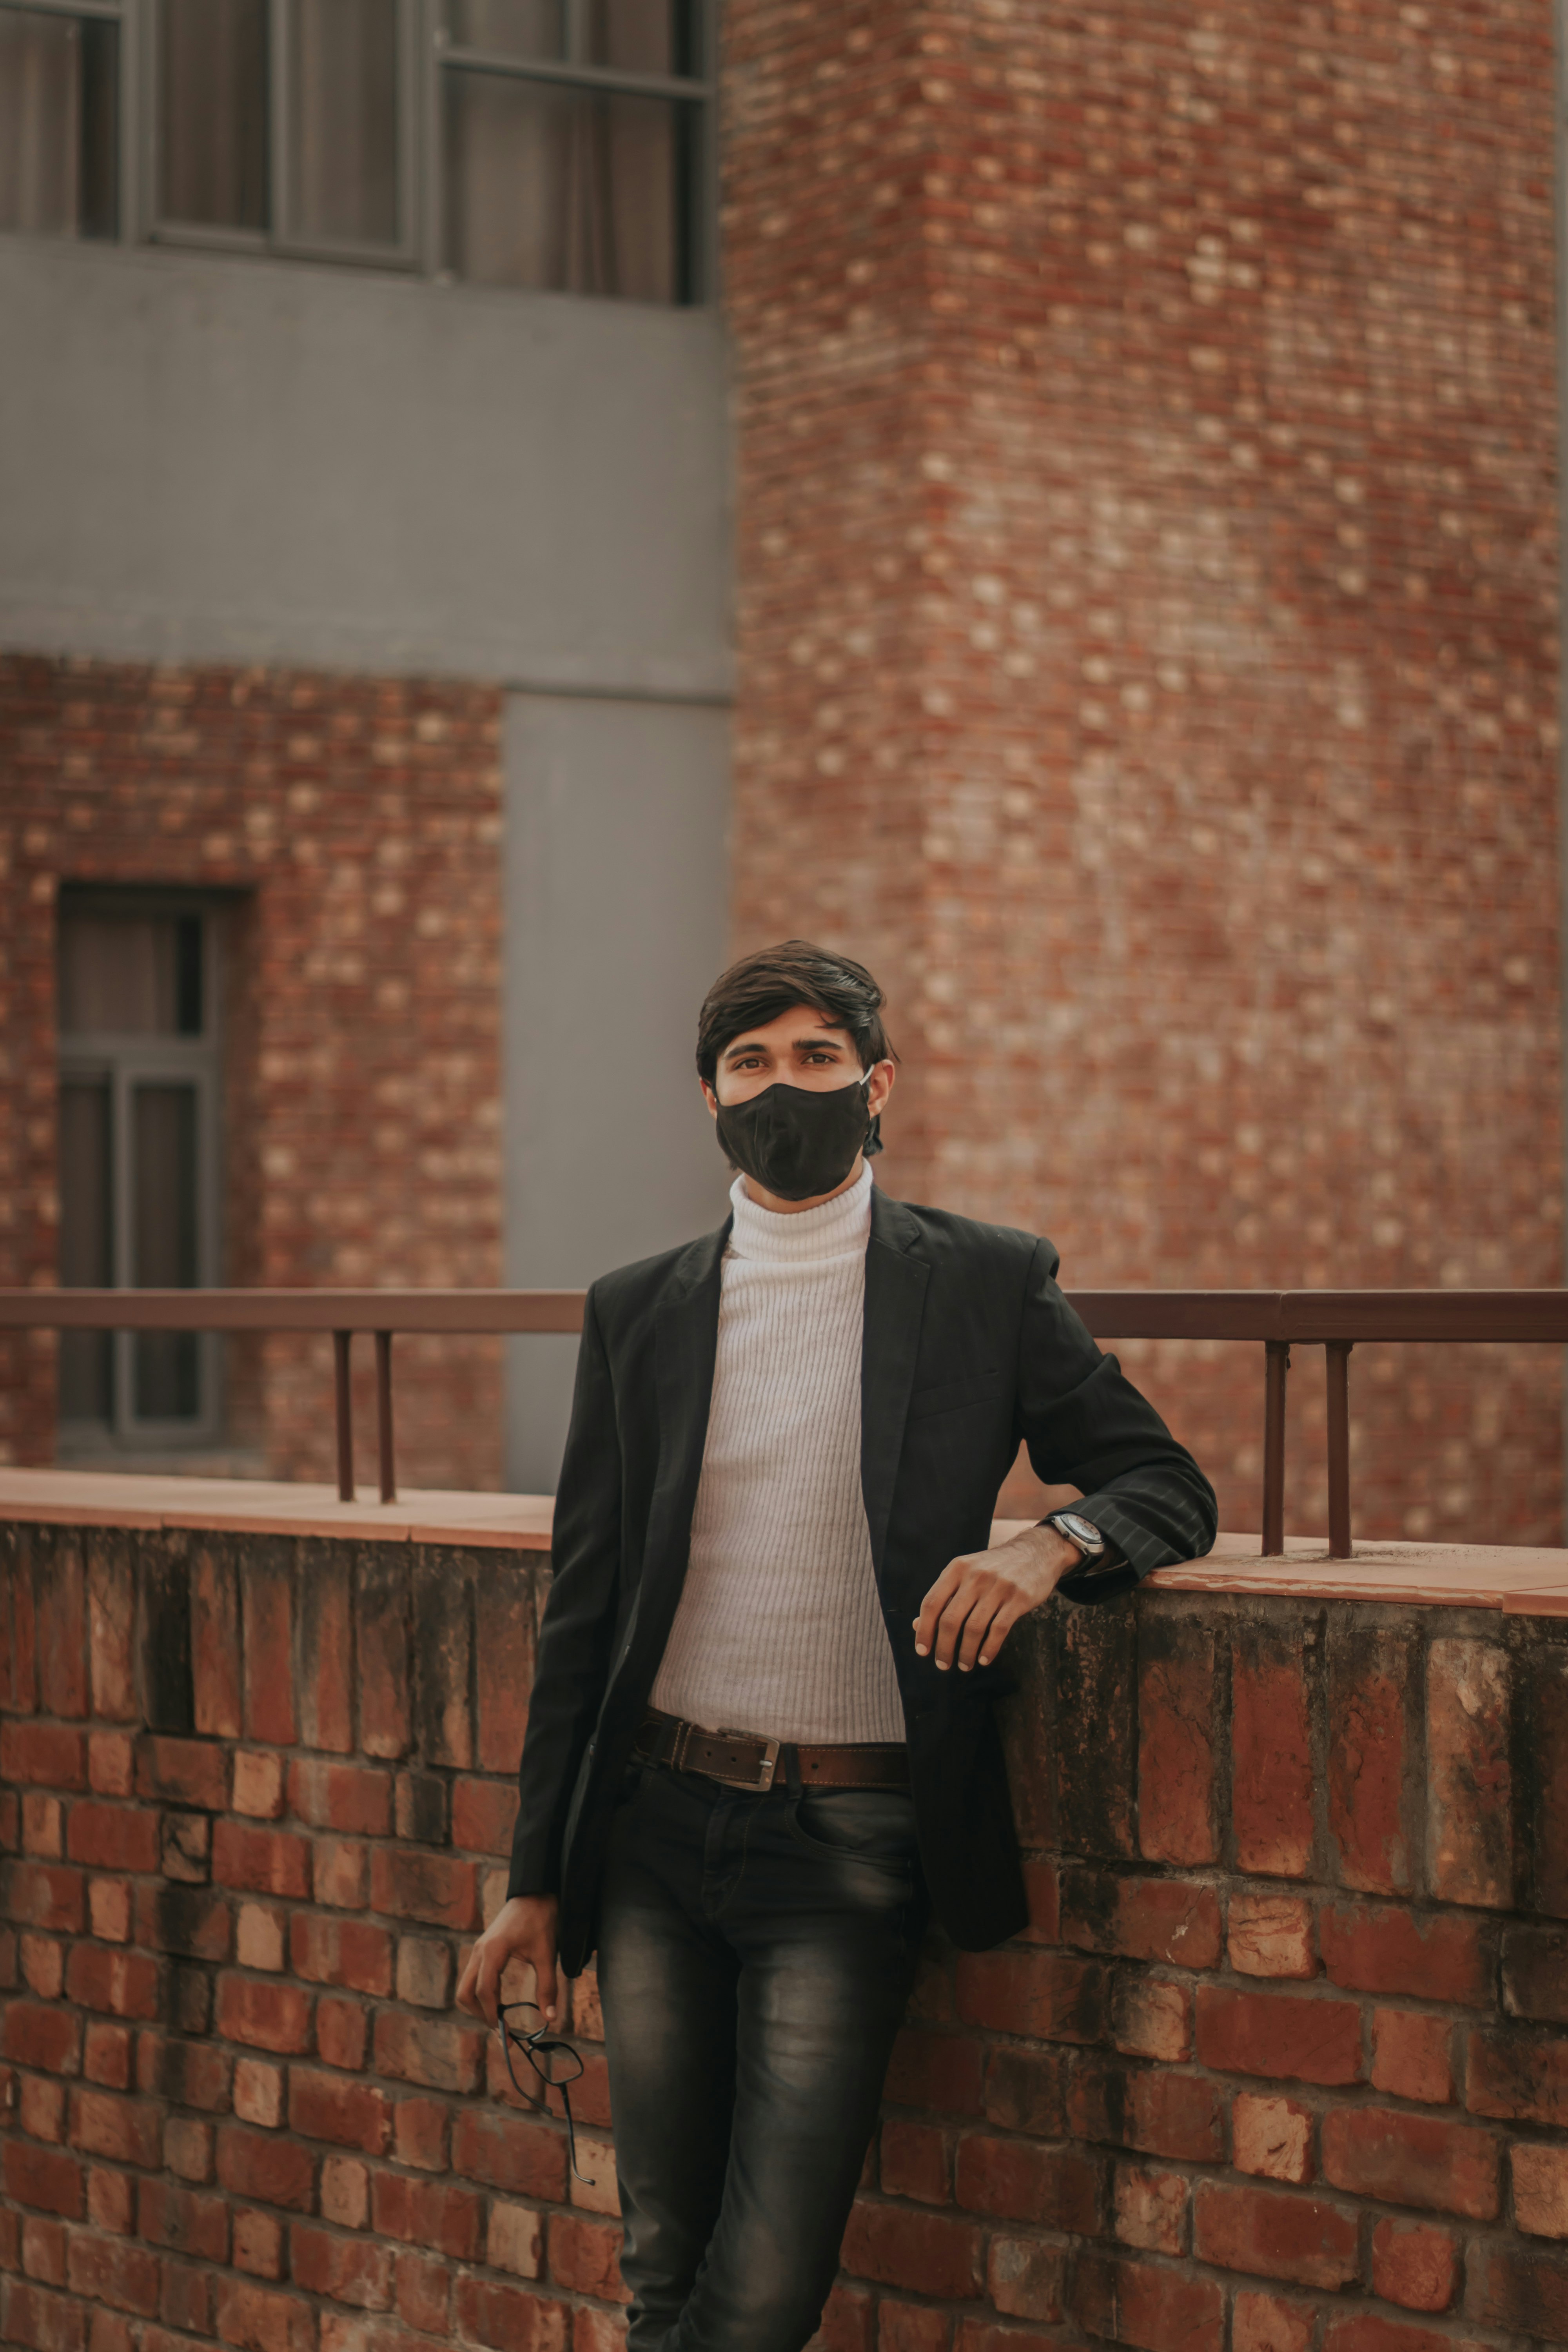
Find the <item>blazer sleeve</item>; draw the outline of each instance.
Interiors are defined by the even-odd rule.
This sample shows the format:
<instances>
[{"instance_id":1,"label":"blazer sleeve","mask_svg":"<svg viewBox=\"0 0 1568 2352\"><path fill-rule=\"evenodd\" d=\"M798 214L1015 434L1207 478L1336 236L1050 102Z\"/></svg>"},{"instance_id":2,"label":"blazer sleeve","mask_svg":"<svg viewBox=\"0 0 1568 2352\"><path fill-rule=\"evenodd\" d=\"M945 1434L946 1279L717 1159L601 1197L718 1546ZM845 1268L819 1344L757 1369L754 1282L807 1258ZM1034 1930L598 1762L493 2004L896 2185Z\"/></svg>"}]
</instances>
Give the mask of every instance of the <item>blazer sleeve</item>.
<instances>
[{"instance_id":1,"label":"blazer sleeve","mask_svg":"<svg viewBox=\"0 0 1568 2352\"><path fill-rule=\"evenodd\" d=\"M612 1380L593 1292L588 1291L574 1399L556 1502L552 1543L552 1579L540 1634L519 1778L519 1799L508 1886L509 1896L559 1892L563 1827L574 1784L603 1699L613 1646L621 1546L621 1464Z\"/></svg>"},{"instance_id":2,"label":"blazer sleeve","mask_svg":"<svg viewBox=\"0 0 1568 2352\"><path fill-rule=\"evenodd\" d=\"M1211 1549L1218 1524L1215 1491L1190 1454L1173 1437L1157 1412L1124 1375L1114 1354L1103 1354L1057 1285L1058 1254L1048 1240L1040 1240L1030 1265L1021 1324L1016 1388L1018 1429L1037 1475L1047 1485L1073 1484L1084 1498L1073 1506L1113 1544L1121 1559L1100 1569L1087 1564L1063 1577L1059 1589L1070 1599L1098 1602L1131 1590L1154 1569L1205 1555Z\"/></svg>"}]
</instances>

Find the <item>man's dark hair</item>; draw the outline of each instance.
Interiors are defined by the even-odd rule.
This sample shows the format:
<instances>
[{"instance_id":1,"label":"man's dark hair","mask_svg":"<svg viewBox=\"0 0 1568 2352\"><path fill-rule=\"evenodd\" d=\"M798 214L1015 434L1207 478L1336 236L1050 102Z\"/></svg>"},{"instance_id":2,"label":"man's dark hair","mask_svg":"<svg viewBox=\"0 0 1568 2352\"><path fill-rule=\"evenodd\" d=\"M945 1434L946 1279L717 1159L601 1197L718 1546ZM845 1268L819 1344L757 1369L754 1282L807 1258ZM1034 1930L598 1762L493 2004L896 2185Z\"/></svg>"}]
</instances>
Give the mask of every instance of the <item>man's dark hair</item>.
<instances>
[{"instance_id":1,"label":"man's dark hair","mask_svg":"<svg viewBox=\"0 0 1568 2352\"><path fill-rule=\"evenodd\" d=\"M720 1054L742 1032L767 1024L798 1003L811 1006L830 1025L849 1032L865 1069L882 1059L898 1059L880 1018L884 992L860 962L797 939L743 956L721 974L709 991L700 1012L696 1057L699 1075L712 1087Z\"/></svg>"}]
</instances>

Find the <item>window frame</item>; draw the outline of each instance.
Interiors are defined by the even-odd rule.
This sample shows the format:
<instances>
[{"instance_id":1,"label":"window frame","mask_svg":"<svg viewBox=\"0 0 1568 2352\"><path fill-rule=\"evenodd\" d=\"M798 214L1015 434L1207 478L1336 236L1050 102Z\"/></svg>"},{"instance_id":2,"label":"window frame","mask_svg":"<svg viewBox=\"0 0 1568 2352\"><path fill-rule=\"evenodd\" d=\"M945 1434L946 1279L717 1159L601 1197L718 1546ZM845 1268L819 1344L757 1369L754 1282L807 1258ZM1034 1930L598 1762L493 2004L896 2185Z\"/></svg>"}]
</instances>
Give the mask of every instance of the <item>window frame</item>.
<instances>
[{"instance_id":1,"label":"window frame","mask_svg":"<svg viewBox=\"0 0 1568 2352\"><path fill-rule=\"evenodd\" d=\"M58 1031L57 1079L109 1085L111 1288L130 1288L134 1211L130 1150L132 1093L140 1085L168 1083L192 1086L195 1094L197 1179L195 1288L213 1287L221 1280L222 1259L223 959L219 937L226 903L202 894L84 887L62 890L57 908L57 927L70 913L197 917L201 919L203 1030L196 1037L135 1033ZM221 1339L216 1334L196 1334L198 1410L193 1416L154 1418L135 1412L135 1332L113 1331L110 1419L61 1419L58 1423L61 1451L79 1454L91 1450L167 1451L212 1445L224 1434Z\"/></svg>"},{"instance_id":2,"label":"window frame","mask_svg":"<svg viewBox=\"0 0 1568 2352\"><path fill-rule=\"evenodd\" d=\"M566 53L560 58L533 58L453 43L442 24L442 0L396 0L400 70L397 242L384 247L304 236L289 220L289 0L268 0L268 197L274 226L265 232L163 221L158 213L158 0L0 0L0 8L114 23L119 28L119 152L118 228L114 242L354 268L420 277L445 286L466 283L445 267L443 92L448 72L488 74L583 89L661 99L690 107L695 123L685 196L685 249L679 256L682 293L668 305L614 294L567 297L677 310L712 307L718 281L716 48L716 0L697 0L697 69L689 75L657 75L592 64L587 58L588 0L563 0ZM486 295L529 294L541 289L485 286Z\"/></svg>"}]
</instances>

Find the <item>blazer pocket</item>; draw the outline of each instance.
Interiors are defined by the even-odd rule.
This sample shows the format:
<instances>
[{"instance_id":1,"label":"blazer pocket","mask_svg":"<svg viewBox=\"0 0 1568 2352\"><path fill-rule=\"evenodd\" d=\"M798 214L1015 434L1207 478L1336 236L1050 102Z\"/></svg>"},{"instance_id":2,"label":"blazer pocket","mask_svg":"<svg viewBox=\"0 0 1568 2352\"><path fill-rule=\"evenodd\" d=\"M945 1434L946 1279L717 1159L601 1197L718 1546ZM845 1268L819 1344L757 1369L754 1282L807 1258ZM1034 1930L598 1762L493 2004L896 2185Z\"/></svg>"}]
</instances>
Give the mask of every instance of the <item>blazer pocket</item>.
<instances>
[{"instance_id":1,"label":"blazer pocket","mask_svg":"<svg viewBox=\"0 0 1568 2352\"><path fill-rule=\"evenodd\" d=\"M1002 1375L994 1370L915 1391L911 1395L908 1418L911 1420L994 1401L1002 1387Z\"/></svg>"}]
</instances>

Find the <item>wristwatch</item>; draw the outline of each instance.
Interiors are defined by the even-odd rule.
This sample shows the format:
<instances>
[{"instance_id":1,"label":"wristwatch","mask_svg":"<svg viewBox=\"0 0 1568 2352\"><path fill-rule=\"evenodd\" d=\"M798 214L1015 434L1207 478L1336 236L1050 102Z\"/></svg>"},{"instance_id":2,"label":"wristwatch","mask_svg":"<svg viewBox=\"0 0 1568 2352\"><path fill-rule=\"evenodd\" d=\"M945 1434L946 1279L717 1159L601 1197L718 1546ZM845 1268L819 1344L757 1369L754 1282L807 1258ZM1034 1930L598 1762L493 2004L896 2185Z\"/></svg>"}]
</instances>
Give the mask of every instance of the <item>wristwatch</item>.
<instances>
[{"instance_id":1,"label":"wristwatch","mask_svg":"<svg viewBox=\"0 0 1568 2352\"><path fill-rule=\"evenodd\" d=\"M1068 1509L1050 1513L1042 1523L1052 1528L1079 1548L1086 1564L1101 1564L1111 1550L1101 1532L1086 1519Z\"/></svg>"}]
</instances>

